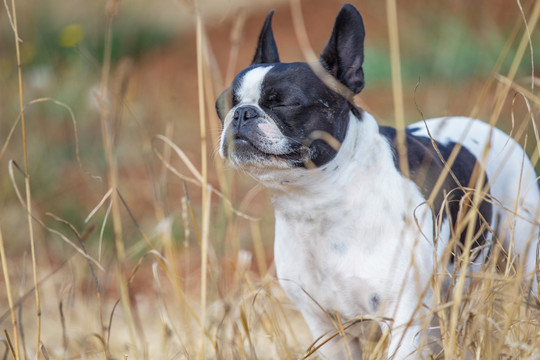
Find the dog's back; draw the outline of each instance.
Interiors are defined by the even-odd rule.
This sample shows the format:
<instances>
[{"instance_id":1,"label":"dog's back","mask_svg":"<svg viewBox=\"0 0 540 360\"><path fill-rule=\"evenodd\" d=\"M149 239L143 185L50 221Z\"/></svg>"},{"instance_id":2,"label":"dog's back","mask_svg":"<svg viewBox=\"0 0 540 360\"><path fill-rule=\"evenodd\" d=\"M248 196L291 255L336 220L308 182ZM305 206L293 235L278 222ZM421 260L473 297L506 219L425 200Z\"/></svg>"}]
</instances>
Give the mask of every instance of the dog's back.
<instances>
[{"instance_id":1,"label":"dog's back","mask_svg":"<svg viewBox=\"0 0 540 360\"><path fill-rule=\"evenodd\" d=\"M485 171L487 182L488 195L486 200L491 204L492 210L489 233L494 233L512 257L518 254L527 254L525 261L525 271L531 273L536 270L536 250L539 234L540 194L535 171L529 159L521 146L504 132L481 121L463 117L434 118L410 125L407 130L416 136L432 139L438 143L445 145L458 143L472 153ZM534 278L533 288L536 294L537 282ZM461 184L472 188L477 184Z\"/></svg>"}]
</instances>

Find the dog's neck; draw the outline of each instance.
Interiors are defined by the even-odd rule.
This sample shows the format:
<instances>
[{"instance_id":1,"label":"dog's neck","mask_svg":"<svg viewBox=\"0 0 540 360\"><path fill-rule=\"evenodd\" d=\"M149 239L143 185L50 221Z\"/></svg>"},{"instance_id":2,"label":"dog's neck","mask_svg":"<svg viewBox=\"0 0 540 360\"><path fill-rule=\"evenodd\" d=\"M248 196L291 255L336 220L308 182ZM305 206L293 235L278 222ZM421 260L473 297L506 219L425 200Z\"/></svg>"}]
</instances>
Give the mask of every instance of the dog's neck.
<instances>
[{"instance_id":1,"label":"dog's neck","mask_svg":"<svg viewBox=\"0 0 540 360\"><path fill-rule=\"evenodd\" d=\"M357 187L360 181L368 187L370 183L377 182L379 186L393 180L389 174L396 172L390 147L386 139L379 134L379 127L374 118L368 112L362 111L360 120L351 112L346 136L335 158L327 164L315 169L299 169L268 173L257 178L269 188L276 212L282 209L290 210L298 206L301 210L304 200L313 205L323 207L336 204L353 196L348 190L352 183ZM303 211L307 210L304 206Z\"/></svg>"}]
</instances>

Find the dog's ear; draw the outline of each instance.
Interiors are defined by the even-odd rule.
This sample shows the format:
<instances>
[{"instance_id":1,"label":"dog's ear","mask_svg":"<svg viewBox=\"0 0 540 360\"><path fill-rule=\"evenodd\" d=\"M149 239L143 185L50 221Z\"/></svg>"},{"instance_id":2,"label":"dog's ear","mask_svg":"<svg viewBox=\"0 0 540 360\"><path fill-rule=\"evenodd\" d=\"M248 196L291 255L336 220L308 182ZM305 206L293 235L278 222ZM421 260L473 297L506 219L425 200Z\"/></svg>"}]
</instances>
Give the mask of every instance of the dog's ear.
<instances>
[{"instance_id":1,"label":"dog's ear","mask_svg":"<svg viewBox=\"0 0 540 360\"><path fill-rule=\"evenodd\" d=\"M273 33L272 26L272 18L274 11L272 10L267 16L259 36L258 45L251 65L259 64L274 63L278 63L280 62L277 48Z\"/></svg>"},{"instance_id":2,"label":"dog's ear","mask_svg":"<svg viewBox=\"0 0 540 360\"><path fill-rule=\"evenodd\" d=\"M225 89L218 98L215 105L218 116L222 123L223 123L228 112L232 109L233 105L232 106L233 100L233 93L231 87Z\"/></svg>"},{"instance_id":3,"label":"dog's ear","mask_svg":"<svg viewBox=\"0 0 540 360\"><path fill-rule=\"evenodd\" d=\"M362 17L355 7L350 4L345 4L341 9L337 16L331 36L320 57L320 61L324 68L328 71L343 84L347 86L354 94L358 94L364 86L364 75L362 66L364 58L364 42L365 32Z\"/></svg>"}]
</instances>

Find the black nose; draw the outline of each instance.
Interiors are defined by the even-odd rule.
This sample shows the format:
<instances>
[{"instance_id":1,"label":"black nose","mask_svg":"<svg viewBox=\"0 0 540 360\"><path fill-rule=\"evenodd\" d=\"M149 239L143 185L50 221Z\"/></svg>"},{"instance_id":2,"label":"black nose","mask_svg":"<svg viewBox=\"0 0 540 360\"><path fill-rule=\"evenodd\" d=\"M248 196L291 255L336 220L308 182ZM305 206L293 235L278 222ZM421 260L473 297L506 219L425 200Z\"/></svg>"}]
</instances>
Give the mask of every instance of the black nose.
<instances>
[{"instance_id":1,"label":"black nose","mask_svg":"<svg viewBox=\"0 0 540 360\"><path fill-rule=\"evenodd\" d=\"M236 109L234 113L233 120L233 124L236 128L240 127L246 122L252 119L259 117L259 113L258 109L254 106L248 105L244 106L241 106Z\"/></svg>"}]
</instances>

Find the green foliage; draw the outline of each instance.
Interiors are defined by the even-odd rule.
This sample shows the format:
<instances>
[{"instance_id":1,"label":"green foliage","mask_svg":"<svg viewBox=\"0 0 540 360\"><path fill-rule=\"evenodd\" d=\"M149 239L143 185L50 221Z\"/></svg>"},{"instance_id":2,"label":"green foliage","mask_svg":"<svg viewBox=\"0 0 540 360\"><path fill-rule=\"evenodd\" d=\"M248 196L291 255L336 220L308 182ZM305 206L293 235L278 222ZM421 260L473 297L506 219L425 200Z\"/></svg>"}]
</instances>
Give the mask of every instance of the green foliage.
<instances>
[{"instance_id":1,"label":"green foliage","mask_svg":"<svg viewBox=\"0 0 540 360\"><path fill-rule=\"evenodd\" d=\"M400 39L400 50L402 75L405 82L413 83L420 79L442 80L448 82L459 82L472 79L487 78L496 62L506 43L508 32L494 26L489 29L483 29L482 34L474 34L470 25L453 17L434 23L428 24L427 28L413 29ZM370 84L389 86L391 82L390 56L386 40L377 38L372 40L368 38L366 46L364 71ZM524 57L524 64L520 69L521 76L530 75L530 54ZM507 72L516 50L514 45L502 66L502 72ZM533 58L536 59L535 64L540 62L540 51L539 47L533 47Z\"/></svg>"}]
</instances>

